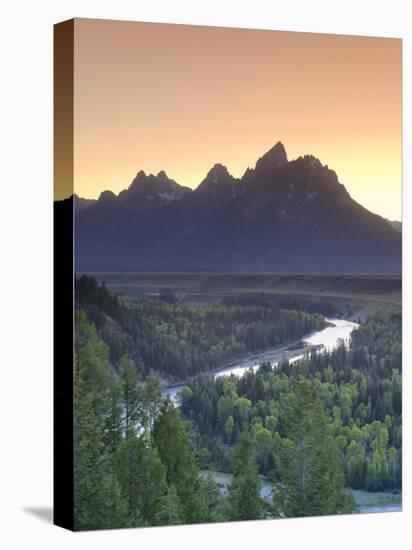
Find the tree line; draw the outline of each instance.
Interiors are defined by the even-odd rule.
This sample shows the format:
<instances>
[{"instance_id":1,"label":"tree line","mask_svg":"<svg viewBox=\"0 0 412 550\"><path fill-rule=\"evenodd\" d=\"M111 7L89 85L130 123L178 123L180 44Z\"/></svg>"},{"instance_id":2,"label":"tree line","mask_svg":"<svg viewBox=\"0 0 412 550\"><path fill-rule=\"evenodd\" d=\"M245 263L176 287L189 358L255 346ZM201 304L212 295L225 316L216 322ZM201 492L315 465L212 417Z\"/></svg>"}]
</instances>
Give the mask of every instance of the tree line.
<instances>
[{"instance_id":1,"label":"tree line","mask_svg":"<svg viewBox=\"0 0 412 550\"><path fill-rule=\"evenodd\" d=\"M227 362L243 355L281 346L300 339L304 335L324 327L325 321L322 315L293 310L280 309L266 305L236 305L192 306L179 304L166 293L159 296L137 295L120 298L108 292L104 284L99 285L94 278L83 275L75 281L76 304L87 312L97 329L99 335L110 348L110 361L119 368L121 357L126 353L133 359L143 376L154 369L170 381L180 381L192 376L221 366Z\"/></svg>"},{"instance_id":2,"label":"tree line","mask_svg":"<svg viewBox=\"0 0 412 550\"><path fill-rule=\"evenodd\" d=\"M76 336L75 405L74 431L75 435L75 529L82 530L161 525L215 521L218 517L218 490L216 485L200 476L193 451L190 447L188 433L179 411L170 401L162 398L160 380L154 375L150 375L143 385L140 381L135 366L128 356L123 356L121 376L116 376L110 367L108 347L99 337L95 328L89 321L83 311L76 311Z\"/></svg>"},{"instance_id":3,"label":"tree line","mask_svg":"<svg viewBox=\"0 0 412 550\"><path fill-rule=\"evenodd\" d=\"M234 449L246 428L254 432L259 473L281 483L285 476L280 460L283 448L290 438L289 424L291 416L290 407L301 384L305 382L325 415L327 431L332 438L344 473L346 486L372 491L401 490L402 479L401 320L400 315L381 315L370 319L352 335L352 344L348 350L343 344L330 353L316 353L296 363L284 362L276 368L264 362L257 372L247 371L241 379L234 376L215 379L201 375L190 380L180 395L182 414L193 423L198 440L204 467L230 472Z\"/></svg>"},{"instance_id":4,"label":"tree line","mask_svg":"<svg viewBox=\"0 0 412 550\"><path fill-rule=\"evenodd\" d=\"M87 276L76 280L75 357L75 520L77 530L317 515L352 512L357 506L345 487L375 491L402 489L402 426L401 343L402 323L400 314L377 314L353 333L350 347L341 346L329 353L314 353L295 363L282 362L275 368L264 362L256 372L248 371L240 378L226 375L215 379L204 372L231 355L240 343L249 352L265 345L298 339L302 334L324 326L323 316L278 309L261 304L242 303L214 306L185 306L166 293L163 297L139 296L119 298ZM179 378L190 376L179 397L181 407L176 407L162 394L162 385L156 373ZM226 494L202 470L215 470L233 475ZM262 479L271 486L271 493L262 498ZM256 334L245 338L250 325Z\"/></svg>"},{"instance_id":5,"label":"tree line","mask_svg":"<svg viewBox=\"0 0 412 550\"><path fill-rule=\"evenodd\" d=\"M231 471L233 476L226 496L221 493L216 483L200 472L202 448L198 446L191 422L182 418L181 412L169 399L162 396L160 380L151 373L144 382L140 379L133 361L126 355L122 357L119 374L110 365L108 347L99 337L96 329L82 310L76 310L75 336L76 366L75 377L75 528L80 530L254 519L352 511L354 504L343 492L343 478L339 473L339 465L335 460L335 451L331 453L330 436L323 432L322 425L326 421L318 402L308 386L299 386L290 420L290 436L287 449L278 457L284 469L282 487L277 487L271 499L262 499L259 471L261 437L253 427L245 423L234 449ZM310 455L316 440L316 455L311 460L311 467L303 487L307 499L303 501L296 485L301 478L300 469ZM303 433L305 444L302 449L302 433L299 427L303 419L311 419ZM324 483L320 486L314 481L317 474Z\"/></svg>"}]
</instances>

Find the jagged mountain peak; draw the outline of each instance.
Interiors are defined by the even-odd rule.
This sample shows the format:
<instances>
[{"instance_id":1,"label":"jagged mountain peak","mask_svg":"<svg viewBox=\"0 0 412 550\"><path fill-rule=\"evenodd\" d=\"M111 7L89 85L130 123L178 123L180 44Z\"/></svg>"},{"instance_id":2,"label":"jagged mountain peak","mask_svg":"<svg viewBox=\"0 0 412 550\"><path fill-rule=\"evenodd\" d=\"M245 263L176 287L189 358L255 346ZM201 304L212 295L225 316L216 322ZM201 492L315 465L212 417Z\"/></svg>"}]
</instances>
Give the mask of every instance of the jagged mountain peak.
<instances>
[{"instance_id":1,"label":"jagged mountain peak","mask_svg":"<svg viewBox=\"0 0 412 550\"><path fill-rule=\"evenodd\" d=\"M156 177L158 180L163 181L167 180L169 181L173 181L169 179L165 171L164 170L160 170L162 171L159 171Z\"/></svg>"},{"instance_id":2,"label":"jagged mountain peak","mask_svg":"<svg viewBox=\"0 0 412 550\"><path fill-rule=\"evenodd\" d=\"M163 169L157 175L151 174L147 174L141 169L135 177L128 188L119 193L119 201L125 206L134 210L142 210L151 209L168 203L181 198L187 193L192 191L188 188L181 186L175 181L169 178Z\"/></svg>"},{"instance_id":3,"label":"jagged mountain peak","mask_svg":"<svg viewBox=\"0 0 412 550\"><path fill-rule=\"evenodd\" d=\"M226 167L220 163L217 163L211 168L207 174L206 179L207 180L216 183L223 180L231 179L232 177Z\"/></svg>"},{"instance_id":4,"label":"jagged mountain peak","mask_svg":"<svg viewBox=\"0 0 412 550\"><path fill-rule=\"evenodd\" d=\"M223 164L217 163L209 170L206 176L194 192L194 197L198 199L202 202L205 201L211 206L212 210L218 210L237 196L239 189L239 180L231 175L228 170Z\"/></svg>"},{"instance_id":5,"label":"jagged mountain peak","mask_svg":"<svg viewBox=\"0 0 412 550\"><path fill-rule=\"evenodd\" d=\"M107 265L112 269L200 269L251 272L261 271L286 272L398 272L401 266L401 235L382 218L370 212L353 200L338 179L337 174L312 154L288 161L284 145L279 141L257 161L255 168L247 170L241 179L234 178L223 164L214 165L195 191L182 187L161 171L156 175L139 172L128 189L120 192L116 201L114 194L105 191L99 199L105 206L100 209L97 204L80 213L76 246L77 262L97 269ZM109 214L111 223L107 224Z\"/></svg>"},{"instance_id":6,"label":"jagged mountain peak","mask_svg":"<svg viewBox=\"0 0 412 550\"><path fill-rule=\"evenodd\" d=\"M153 181L155 179L153 175L151 174L147 175L144 170L139 170L129 186L128 190L131 190L136 189L147 183L151 180Z\"/></svg>"},{"instance_id":7,"label":"jagged mountain peak","mask_svg":"<svg viewBox=\"0 0 412 550\"><path fill-rule=\"evenodd\" d=\"M140 170L129 186L129 190L139 189L140 191L142 187L150 188L153 187L163 188L161 189L165 190L169 187L174 189L179 188L185 189L184 187L179 185L176 181L168 177L164 170L159 171L157 175L151 173L147 174L144 170Z\"/></svg>"},{"instance_id":8,"label":"jagged mountain peak","mask_svg":"<svg viewBox=\"0 0 412 550\"><path fill-rule=\"evenodd\" d=\"M144 170L139 170L136 175L134 179L132 181L130 186L132 186L134 184L138 184L138 183L146 180L147 178L147 176Z\"/></svg>"},{"instance_id":9,"label":"jagged mountain peak","mask_svg":"<svg viewBox=\"0 0 412 550\"><path fill-rule=\"evenodd\" d=\"M322 168L323 166L319 159L313 155L309 154L308 154L298 158L302 160L302 162L308 165L313 168ZM324 167L327 168L327 166Z\"/></svg>"},{"instance_id":10,"label":"jagged mountain peak","mask_svg":"<svg viewBox=\"0 0 412 550\"><path fill-rule=\"evenodd\" d=\"M221 197L226 196L234 196L235 192L235 187L239 180L233 177L225 166L217 162L209 171L204 179L200 184L194 193L201 195L207 194L218 195Z\"/></svg>"},{"instance_id":11,"label":"jagged mountain peak","mask_svg":"<svg viewBox=\"0 0 412 550\"><path fill-rule=\"evenodd\" d=\"M282 142L279 141L261 157L257 160L255 168L255 172L264 172L268 174L274 171L288 162L287 154L284 146Z\"/></svg>"}]
</instances>

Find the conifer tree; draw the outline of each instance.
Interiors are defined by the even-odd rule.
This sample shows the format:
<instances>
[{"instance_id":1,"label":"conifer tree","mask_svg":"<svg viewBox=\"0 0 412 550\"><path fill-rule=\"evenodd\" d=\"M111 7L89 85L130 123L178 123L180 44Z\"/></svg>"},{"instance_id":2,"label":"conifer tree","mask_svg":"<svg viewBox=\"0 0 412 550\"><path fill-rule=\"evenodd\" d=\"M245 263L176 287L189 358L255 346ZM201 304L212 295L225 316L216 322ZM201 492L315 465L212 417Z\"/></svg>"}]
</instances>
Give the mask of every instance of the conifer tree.
<instances>
[{"instance_id":1,"label":"conifer tree","mask_svg":"<svg viewBox=\"0 0 412 550\"><path fill-rule=\"evenodd\" d=\"M130 516L136 516L152 525L156 515L160 511L161 500L166 492L165 469L159 458L157 451L141 437L137 436L133 428L129 428L127 435L120 444L114 460L116 472L124 495L127 501Z\"/></svg>"},{"instance_id":2,"label":"conifer tree","mask_svg":"<svg viewBox=\"0 0 412 550\"><path fill-rule=\"evenodd\" d=\"M234 456L233 479L229 487L228 508L228 520L253 520L262 518L263 503L260 494L260 483L258 475L253 436L248 432L243 432L240 441L235 450Z\"/></svg>"},{"instance_id":3,"label":"conifer tree","mask_svg":"<svg viewBox=\"0 0 412 550\"><path fill-rule=\"evenodd\" d=\"M166 495L162 496L160 509L156 515L155 520L155 525L178 525L182 523L182 509L179 498L177 495L175 486L171 485L168 489Z\"/></svg>"},{"instance_id":4,"label":"conifer tree","mask_svg":"<svg viewBox=\"0 0 412 550\"><path fill-rule=\"evenodd\" d=\"M134 363L127 355L123 355L121 359L121 366L122 370L121 377L121 383L124 411L124 429L126 434L131 426L136 428L138 418L139 406L141 406L142 397L139 385L139 377Z\"/></svg>"},{"instance_id":5,"label":"conifer tree","mask_svg":"<svg viewBox=\"0 0 412 550\"><path fill-rule=\"evenodd\" d=\"M121 441L123 433L122 426L123 407L122 406L122 393L120 381L112 374L110 375L109 398L109 413L105 423L105 442L106 446L110 452L114 452Z\"/></svg>"},{"instance_id":6,"label":"conifer tree","mask_svg":"<svg viewBox=\"0 0 412 550\"><path fill-rule=\"evenodd\" d=\"M209 512L204 498L202 481L193 455L189 448L187 433L179 411L168 399L163 404L155 421L153 431L153 441L158 450L162 462L166 468L166 479L169 486L174 485L182 506L183 515L182 521L190 523L207 521L209 517Z\"/></svg>"},{"instance_id":7,"label":"conifer tree","mask_svg":"<svg viewBox=\"0 0 412 550\"><path fill-rule=\"evenodd\" d=\"M150 372L145 383L142 397L143 403L142 417L141 420L146 434L150 433L153 429L154 424L159 412L163 400L161 384L158 376L152 372Z\"/></svg>"},{"instance_id":8,"label":"conifer tree","mask_svg":"<svg viewBox=\"0 0 412 550\"><path fill-rule=\"evenodd\" d=\"M354 507L353 500L343 493L344 479L341 462L336 442L330 434L328 423L320 401L313 396L312 388L310 382L301 380L296 384L290 405L285 412L285 421L288 438L283 440L279 459L280 473L280 481L276 485L274 502L278 514L288 517L308 516L343 513L350 513Z\"/></svg>"},{"instance_id":9,"label":"conifer tree","mask_svg":"<svg viewBox=\"0 0 412 550\"><path fill-rule=\"evenodd\" d=\"M84 313L78 312L76 316L75 412L74 423L75 482L74 501L75 529L98 529L128 526L127 505L122 495L117 479L114 474L107 444L107 420L111 411L111 383L109 369L107 347L98 339L95 329L88 321Z\"/></svg>"}]
</instances>

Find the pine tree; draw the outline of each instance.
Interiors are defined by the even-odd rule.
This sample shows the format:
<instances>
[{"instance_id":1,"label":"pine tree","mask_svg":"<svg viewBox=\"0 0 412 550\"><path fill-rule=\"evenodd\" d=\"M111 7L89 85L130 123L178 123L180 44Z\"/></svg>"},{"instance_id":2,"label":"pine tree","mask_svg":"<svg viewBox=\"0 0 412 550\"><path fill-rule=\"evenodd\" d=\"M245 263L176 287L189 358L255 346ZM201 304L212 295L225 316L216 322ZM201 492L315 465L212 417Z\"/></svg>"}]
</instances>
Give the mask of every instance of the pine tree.
<instances>
[{"instance_id":1,"label":"pine tree","mask_svg":"<svg viewBox=\"0 0 412 550\"><path fill-rule=\"evenodd\" d=\"M138 517L152 525L160 508L161 500L167 490L165 476L165 469L159 458L157 451L141 437L137 436L133 428L129 428L126 436L121 443L114 458L115 468L122 490L123 494L127 500L129 515Z\"/></svg>"},{"instance_id":2,"label":"pine tree","mask_svg":"<svg viewBox=\"0 0 412 550\"><path fill-rule=\"evenodd\" d=\"M233 479L229 487L228 508L228 520L253 520L262 518L263 503L260 494L260 484L254 446L254 441L250 432L243 432L240 441L235 450L234 456Z\"/></svg>"},{"instance_id":3,"label":"pine tree","mask_svg":"<svg viewBox=\"0 0 412 550\"><path fill-rule=\"evenodd\" d=\"M111 408L111 383L109 361L109 351L107 345L100 340L94 326L88 322L87 318L84 312L80 311L76 311L75 324L75 401L80 400L84 396L88 395L92 400L92 407L98 423L103 423L109 415Z\"/></svg>"},{"instance_id":4,"label":"pine tree","mask_svg":"<svg viewBox=\"0 0 412 550\"><path fill-rule=\"evenodd\" d=\"M112 391L107 348L98 338L95 329L88 321L84 313L78 312L76 316L75 410L74 424L75 462L74 478L75 483L74 497L75 529L98 529L128 526L127 505L122 496L118 482L113 470L107 438L107 419L112 411Z\"/></svg>"},{"instance_id":5,"label":"pine tree","mask_svg":"<svg viewBox=\"0 0 412 550\"><path fill-rule=\"evenodd\" d=\"M155 525L178 525L182 523L182 509L179 498L177 495L175 486L171 485L168 489L167 493L162 497L160 509L156 515L155 520Z\"/></svg>"},{"instance_id":6,"label":"pine tree","mask_svg":"<svg viewBox=\"0 0 412 550\"><path fill-rule=\"evenodd\" d=\"M124 409L124 429L126 434L131 426L136 428L138 417L139 407L141 404L142 398L139 386L139 379L134 362L126 355L123 355L121 359L121 366L122 370L121 377L121 384Z\"/></svg>"},{"instance_id":7,"label":"pine tree","mask_svg":"<svg viewBox=\"0 0 412 550\"><path fill-rule=\"evenodd\" d=\"M131 526L130 524L127 506L126 502L122 495L119 483L116 477L112 472L111 467L108 467L107 473L102 477L100 490L99 493L99 506L95 511L99 510L98 522L94 528L98 529L119 528L123 528Z\"/></svg>"},{"instance_id":8,"label":"pine tree","mask_svg":"<svg viewBox=\"0 0 412 550\"><path fill-rule=\"evenodd\" d=\"M327 420L320 401L313 396L311 385L309 381L299 381L296 386L291 405L285 410L285 419L287 438L283 440L279 459L280 473L280 482L276 484L274 502L278 513L283 516L290 517L345 513L351 512L355 506L352 499L343 493L344 479L341 462L336 442L330 434Z\"/></svg>"},{"instance_id":9,"label":"pine tree","mask_svg":"<svg viewBox=\"0 0 412 550\"><path fill-rule=\"evenodd\" d=\"M151 372L148 376L145 383L142 398L143 402L142 417L141 419L144 430L147 435L152 432L155 421L159 413L161 405L163 400L162 395L162 390L160 380L158 376Z\"/></svg>"},{"instance_id":10,"label":"pine tree","mask_svg":"<svg viewBox=\"0 0 412 550\"><path fill-rule=\"evenodd\" d=\"M158 450L162 462L166 468L166 479L169 486L174 485L182 506L182 521L189 523L207 522L209 518L209 511L204 496L202 481L193 455L189 448L187 433L179 411L168 399L162 406L154 424L153 433L153 441Z\"/></svg>"},{"instance_id":11,"label":"pine tree","mask_svg":"<svg viewBox=\"0 0 412 550\"><path fill-rule=\"evenodd\" d=\"M123 413L122 402L122 396L121 385L118 379L112 374L110 377L109 401L110 407L108 416L105 423L106 428L105 431L105 443L110 452L114 452L122 439L122 417Z\"/></svg>"}]
</instances>

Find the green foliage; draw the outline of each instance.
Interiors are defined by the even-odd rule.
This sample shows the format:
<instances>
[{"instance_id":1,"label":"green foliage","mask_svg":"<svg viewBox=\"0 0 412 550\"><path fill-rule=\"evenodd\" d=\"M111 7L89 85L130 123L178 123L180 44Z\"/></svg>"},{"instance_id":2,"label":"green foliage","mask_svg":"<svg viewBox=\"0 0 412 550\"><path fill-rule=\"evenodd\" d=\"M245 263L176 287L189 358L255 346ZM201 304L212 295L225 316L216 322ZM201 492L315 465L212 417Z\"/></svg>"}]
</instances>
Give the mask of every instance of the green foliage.
<instances>
[{"instance_id":1,"label":"green foliage","mask_svg":"<svg viewBox=\"0 0 412 550\"><path fill-rule=\"evenodd\" d=\"M226 438L229 443L232 441L232 436L234 427L234 423L233 416L229 416L226 420L225 425L225 434Z\"/></svg>"},{"instance_id":2,"label":"green foliage","mask_svg":"<svg viewBox=\"0 0 412 550\"><path fill-rule=\"evenodd\" d=\"M203 482L199 475L194 455L190 452L188 441L188 435L178 409L169 401L165 401L162 406L153 426L153 440L159 451L159 455L166 468L166 480L169 485L173 485L180 500L184 519L188 523L196 523L208 520L208 509L203 489Z\"/></svg>"},{"instance_id":3,"label":"green foliage","mask_svg":"<svg viewBox=\"0 0 412 550\"><path fill-rule=\"evenodd\" d=\"M98 339L95 329L88 323L84 314L80 312L76 314L76 345L75 412L74 424L75 438L75 489L74 504L76 529L97 529L121 527L127 526L127 505L112 469L110 456L112 437L107 438L107 425L111 426L110 415L113 411L112 402L111 380L109 368L107 347Z\"/></svg>"},{"instance_id":4,"label":"green foliage","mask_svg":"<svg viewBox=\"0 0 412 550\"><path fill-rule=\"evenodd\" d=\"M139 404L142 399L141 390L139 386L139 377L134 363L127 355L123 355L121 359L122 374L121 375L121 384L124 408L124 427L127 434L130 428L136 426L139 418Z\"/></svg>"},{"instance_id":5,"label":"green foliage","mask_svg":"<svg viewBox=\"0 0 412 550\"><path fill-rule=\"evenodd\" d=\"M176 300L138 297L127 306L87 277L78 282L78 303L84 303L87 312L76 311L75 344L75 521L77 529L91 529L188 523L268 517L268 503L263 502L260 493L260 476L267 476L274 486L271 516L300 516L351 512L355 505L343 487L376 491L400 490L402 485L402 452L401 317L397 315L376 315L353 333L351 348L340 347L329 353L315 353L294 364L283 362L275 368L266 362L256 371L247 371L241 379L234 376L214 378L202 372L232 357L299 338L302 333L322 326L323 318L300 312L280 311L263 302L200 307L179 305ZM192 374L179 396L181 407L177 408L162 396L162 387L154 369L179 378ZM234 474L227 500L221 496L216 484L200 476L198 463L204 468Z\"/></svg>"},{"instance_id":6,"label":"green foliage","mask_svg":"<svg viewBox=\"0 0 412 550\"><path fill-rule=\"evenodd\" d=\"M263 517L263 503L260 494L260 482L258 478L258 469L256 461L254 442L252 435L246 431L242 435L240 441L235 450L234 456L233 475L233 479L229 487L228 508L227 512L229 520L246 520L259 519Z\"/></svg>"},{"instance_id":7,"label":"green foliage","mask_svg":"<svg viewBox=\"0 0 412 550\"><path fill-rule=\"evenodd\" d=\"M347 484L351 487L356 489L363 486L366 466L365 455L365 448L355 440L352 440L349 444L346 451Z\"/></svg>"},{"instance_id":8,"label":"green foliage","mask_svg":"<svg viewBox=\"0 0 412 550\"><path fill-rule=\"evenodd\" d=\"M260 474L279 479L280 450L277 445L279 439L286 440L289 436L286 411L293 400L296 387L301 378L306 379L320 403L328 421L328 430L335 441L348 486L357 489L376 490L399 490L402 484L401 471L402 421L401 412L401 319L399 315L380 315L369 320L351 335L353 339L350 349L339 347L331 353L315 354L292 365L284 362L275 369L265 362L257 372L246 372L240 379L233 376L221 377L214 381L209 377L199 376L189 380L193 395L181 405L184 416L194 422L199 434L199 444L207 449L209 460L203 467L223 471L230 471L228 445L236 445L243 431L250 426L256 431L264 427L273 435L272 450L269 435L262 431L260 440L256 437L256 451Z\"/></svg>"},{"instance_id":9,"label":"green foliage","mask_svg":"<svg viewBox=\"0 0 412 550\"><path fill-rule=\"evenodd\" d=\"M144 385L140 385L134 362L125 355L121 360L122 371L120 377L115 375L110 367L108 348L99 338L95 327L89 323L83 311L76 311L75 425L75 529L96 529L185 523L218 520L219 499L217 488L213 482L203 480L199 473L194 456L189 447L189 441L186 429L179 412L171 403L162 399L160 382L155 375L149 374Z\"/></svg>"},{"instance_id":10,"label":"green foliage","mask_svg":"<svg viewBox=\"0 0 412 550\"><path fill-rule=\"evenodd\" d=\"M114 460L115 468L123 493L127 499L130 515L138 513L144 521L150 522L160 510L162 499L167 490L165 475L165 468L160 459L156 448L146 443L143 438L137 437L133 429L129 429L128 433L119 446Z\"/></svg>"},{"instance_id":11,"label":"green foliage","mask_svg":"<svg viewBox=\"0 0 412 550\"><path fill-rule=\"evenodd\" d=\"M147 434L153 430L154 423L159 413L162 402L162 387L159 378L152 372L150 372L146 380L143 391L142 400L142 426Z\"/></svg>"},{"instance_id":12,"label":"green foliage","mask_svg":"<svg viewBox=\"0 0 412 550\"><path fill-rule=\"evenodd\" d=\"M279 480L275 487L275 504L280 515L288 517L310 516L327 514L348 513L353 510L355 504L350 502L349 497L343 493L344 477L339 458L337 443L330 433L328 422L323 410L320 400L314 397L312 388L310 383L306 381L299 381L284 412L288 437L281 442Z\"/></svg>"},{"instance_id":13,"label":"green foliage","mask_svg":"<svg viewBox=\"0 0 412 550\"><path fill-rule=\"evenodd\" d=\"M179 395L180 402L181 401L186 401L190 399L192 397L193 393L190 387L189 386L185 386L180 390Z\"/></svg>"},{"instance_id":14,"label":"green foliage","mask_svg":"<svg viewBox=\"0 0 412 550\"><path fill-rule=\"evenodd\" d=\"M130 297L126 307L117 296L111 295L103 285L99 285L94 279L83 275L76 279L76 298L78 305L85 309L98 328L99 334L110 347L110 359L118 367L123 353L127 353L145 375L152 370L165 374L169 379L180 380L220 366L226 362L245 354L279 346L299 339L305 334L324 326L324 319L321 315L292 310L283 310L266 304L245 306L240 305L196 306L182 305L162 294L160 298L144 295Z\"/></svg>"},{"instance_id":15,"label":"green foliage","mask_svg":"<svg viewBox=\"0 0 412 550\"><path fill-rule=\"evenodd\" d=\"M176 488L171 484L168 488L167 492L162 498L160 511L155 515L155 525L178 525L182 523L183 513L181 507L180 500L176 492Z\"/></svg>"}]
</instances>

